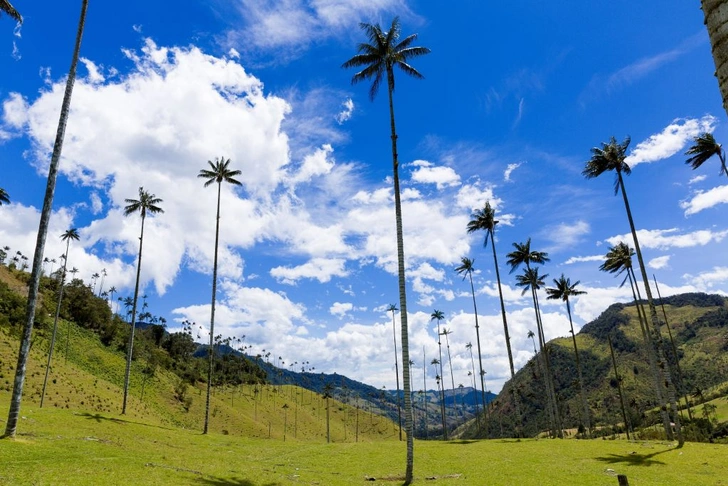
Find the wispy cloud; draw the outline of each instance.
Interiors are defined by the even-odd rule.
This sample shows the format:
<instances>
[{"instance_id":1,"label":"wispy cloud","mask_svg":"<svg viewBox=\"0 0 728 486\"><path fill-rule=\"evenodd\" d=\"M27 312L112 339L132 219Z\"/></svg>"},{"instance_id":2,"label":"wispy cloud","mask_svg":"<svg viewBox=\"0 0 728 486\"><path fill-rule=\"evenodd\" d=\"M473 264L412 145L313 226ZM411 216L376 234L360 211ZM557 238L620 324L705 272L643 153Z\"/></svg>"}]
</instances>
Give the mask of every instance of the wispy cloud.
<instances>
[{"instance_id":1,"label":"wispy cloud","mask_svg":"<svg viewBox=\"0 0 728 486\"><path fill-rule=\"evenodd\" d=\"M693 50L705 41L705 33L701 32L688 38L675 48L639 59L608 74L595 74L579 97L579 101L582 106L605 94L610 95L623 89L648 76L657 71L662 67L674 61Z\"/></svg>"},{"instance_id":2,"label":"wispy cloud","mask_svg":"<svg viewBox=\"0 0 728 486\"><path fill-rule=\"evenodd\" d=\"M667 268L669 263L670 258L669 254L664 256L656 257L648 262L647 266L653 269L657 270Z\"/></svg>"},{"instance_id":3,"label":"wispy cloud","mask_svg":"<svg viewBox=\"0 0 728 486\"><path fill-rule=\"evenodd\" d=\"M336 120L340 125L349 120L353 113L355 104L351 98L347 98L342 104L343 110L339 112L336 116Z\"/></svg>"},{"instance_id":4,"label":"wispy cloud","mask_svg":"<svg viewBox=\"0 0 728 486\"><path fill-rule=\"evenodd\" d=\"M703 181L707 179L707 176L703 175L699 175L690 179L688 182L689 185L695 184Z\"/></svg>"},{"instance_id":5,"label":"wispy cloud","mask_svg":"<svg viewBox=\"0 0 728 486\"><path fill-rule=\"evenodd\" d=\"M581 242L584 236L590 233L591 229L589 224L582 220L573 222L560 224L554 227L545 228L544 236L550 238L553 243L546 249L550 252L555 252L565 248L573 247L577 245Z\"/></svg>"},{"instance_id":6,"label":"wispy cloud","mask_svg":"<svg viewBox=\"0 0 728 486\"><path fill-rule=\"evenodd\" d=\"M669 157L681 151L686 145L690 141L701 133L713 131L717 122L716 118L711 115L707 115L699 119L676 119L662 131L637 144L625 161L632 167L641 163L647 163L661 160Z\"/></svg>"},{"instance_id":7,"label":"wispy cloud","mask_svg":"<svg viewBox=\"0 0 728 486\"><path fill-rule=\"evenodd\" d=\"M679 234L677 228L662 230L638 230L637 233L641 248L653 248L663 250L671 248L685 248L699 246L704 246L710 243L722 241L728 234L728 230L721 231L701 230L688 233ZM623 241L631 241L631 234L625 234L611 237L606 240L611 246Z\"/></svg>"},{"instance_id":8,"label":"wispy cloud","mask_svg":"<svg viewBox=\"0 0 728 486\"><path fill-rule=\"evenodd\" d=\"M570 258L563 263L566 265L577 263L588 262L595 262L599 261L600 262L605 260L605 257L602 255L594 255L590 256L585 256L583 257L579 256Z\"/></svg>"},{"instance_id":9,"label":"wispy cloud","mask_svg":"<svg viewBox=\"0 0 728 486\"><path fill-rule=\"evenodd\" d=\"M510 163L512 164L508 164L503 176L504 177L504 181L509 182L511 181L511 175L516 169L522 165L522 163Z\"/></svg>"}]
</instances>

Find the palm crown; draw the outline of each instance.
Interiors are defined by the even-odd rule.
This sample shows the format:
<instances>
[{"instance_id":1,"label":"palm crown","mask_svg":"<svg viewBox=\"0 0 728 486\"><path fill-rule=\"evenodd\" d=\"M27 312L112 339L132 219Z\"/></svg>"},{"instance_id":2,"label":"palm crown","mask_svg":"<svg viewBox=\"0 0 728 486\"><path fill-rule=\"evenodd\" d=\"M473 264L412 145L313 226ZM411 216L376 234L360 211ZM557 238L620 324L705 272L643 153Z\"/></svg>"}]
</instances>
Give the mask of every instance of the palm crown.
<instances>
[{"instance_id":1,"label":"palm crown","mask_svg":"<svg viewBox=\"0 0 728 486\"><path fill-rule=\"evenodd\" d=\"M388 32L383 31L379 24L360 23L360 26L369 39L370 43L361 43L358 47L359 53L344 63L341 67L348 68L364 68L352 77L352 84L371 79L372 83L369 94L371 100L376 96L384 74L386 73L390 87L394 91L394 82L393 69L395 65L407 74L419 79L423 79L423 75L408 63L409 59L429 53L429 48L412 46L418 35L413 33L400 42L400 29L399 18L395 16Z\"/></svg>"},{"instance_id":2,"label":"palm crown","mask_svg":"<svg viewBox=\"0 0 728 486\"><path fill-rule=\"evenodd\" d=\"M580 282L581 281L577 281L572 284L569 278L567 278L562 274L560 278L553 280L555 287L553 288L546 288L547 296L548 299L559 299L565 302L569 300L569 297L585 294L587 292L576 289Z\"/></svg>"},{"instance_id":3,"label":"palm crown","mask_svg":"<svg viewBox=\"0 0 728 486\"><path fill-rule=\"evenodd\" d=\"M530 263L543 264L549 261L548 253L544 252L536 251L531 250L530 246L531 242L531 238L529 238L526 243L513 243L514 251L507 254L507 262L511 268L510 273L513 273L521 264L525 264L526 268L530 269Z\"/></svg>"},{"instance_id":4,"label":"palm crown","mask_svg":"<svg viewBox=\"0 0 728 486\"><path fill-rule=\"evenodd\" d=\"M216 158L214 164L212 161L208 161L211 170L205 169L201 169L197 177L207 179L203 187L207 187L213 183L227 182L238 186L243 185L237 180L234 177L241 174L240 170L229 170L230 159L225 159L223 156L218 159Z\"/></svg>"},{"instance_id":5,"label":"palm crown","mask_svg":"<svg viewBox=\"0 0 728 486\"><path fill-rule=\"evenodd\" d=\"M614 170L618 176L615 179L614 190L616 195L619 188L619 174L623 173L628 175L631 173L631 169L625 161L626 157L626 151L631 141L630 137L626 137L622 143L618 143L614 137L611 137L610 142L601 144L601 148L595 147L591 149L592 157L587 163L582 173L585 177L589 179L598 177L605 172Z\"/></svg>"},{"instance_id":6,"label":"palm crown","mask_svg":"<svg viewBox=\"0 0 728 486\"><path fill-rule=\"evenodd\" d=\"M522 295L529 289L538 290L545 284L544 280L549 274L539 275L539 267L535 268L529 268L525 269L523 275L516 275L516 285L523 288Z\"/></svg>"},{"instance_id":7,"label":"palm crown","mask_svg":"<svg viewBox=\"0 0 728 486\"><path fill-rule=\"evenodd\" d=\"M8 193L2 188L0 188L0 205L6 204L10 204L10 199Z\"/></svg>"},{"instance_id":8,"label":"palm crown","mask_svg":"<svg viewBox=\"0 0 728 486\"><path fill-rule=\"evenodd\" d=\"M474 271L474 260L467 257L461 257L461 265L455 268L455 270L457 273L462 275L464 279L470 274Z\"/></svg>"},{"instance_id":9,"label":"palm crown","mask_svg":"<svg viewBox=\"0 0 728 486\"><path fill-rule=\"evenodd\" d=\"M73 240L78 241L80 238L78 231L76 228L70 228L61 235L61 237L62 241L66 241Z\"/></svg>"},{"instance_id":10,"label":"palm crown","mask_svg":"<svg viewBox=\"0 0 728 486\"><path fill-rule=\"evenodd\" d=\"M157 205L162 202L162 199L158 198L153 194L151 194L143 189L143 187L139 187L139 199L125 199L125 201L128 205L124 207L124 215L128 216L139 211L143 220L146 216L147 212L151 214L164 213L163 209Z\"/></svg>"},{"instance_id":11,"label":"palm crown","mask_svg":"<svg viewBox=\"0 0 728 486\"><path fill-rule=\"evenodd\" d=\"M721 163L721 173L728 175L728 169L726 166L725 157L722 145L717 142L711 133L703 133L694 139L694 144L684 153L691 156L686 161L687 164L691 165L693 169L697 169L706 161L717 154Z\"/></svg>"},{"instance_id":12,"label":"palm crown","mask_svg":"<svg viewBox=\"0 0 728 486\"><path fill-rule=\"evenodd\" d=\"M604 263L598 268L602 271L619 274L632 267L632 257L635 253L633 249L623 242L619 242L618 244L610 248L605 256L606 258Z\"/></svg>"},{"instance_id":13,"label":"palm crown","mask_svg":"<svg viewBox=\"0 0 728 486\"><path fill-rule=\"evenodd\" d=\"M443 312L435 309L431 315L431 321L434 320L440 321L440 320L444 319L444 314Z\"/></svg>"},{"instance_id":14,"label":"palm crown","mask_svg":"<svg viewBox=\"0 0 728 486\"><path fill-rule=\"evenodd\" d=\"M470 220L467 225L467 232L472 233L481 230L485 230L486 232L483 245L487 246L489 237L493 232L498 221L495 220L494 211L489 202L486 202L484 208L475 210L472 214Z\"/></svg>"}]
</instances>

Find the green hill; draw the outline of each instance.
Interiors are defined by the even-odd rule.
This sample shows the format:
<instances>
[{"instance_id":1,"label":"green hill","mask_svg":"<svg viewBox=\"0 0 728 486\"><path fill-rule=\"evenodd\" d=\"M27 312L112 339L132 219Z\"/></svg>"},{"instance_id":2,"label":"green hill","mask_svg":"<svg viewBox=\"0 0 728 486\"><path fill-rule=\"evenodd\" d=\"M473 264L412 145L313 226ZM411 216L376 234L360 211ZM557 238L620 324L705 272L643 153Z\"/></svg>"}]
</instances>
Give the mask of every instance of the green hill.
<instances>
[{"instance_id":1,"label":"green hill","mask_svg":"<svg viewBox=\"0 0 728 486\"><path fill-rule=\"evenodd\" d=\"M635 305L613 304L594 321L585 325L576 336L592 422L600 434L625 431L607 336L612 339L625 400L627 417L631 429L645 428L659 422L655 412L655 395ZM668 358L682 403L682 422L687 423L686 436L687 440L705 440L710 439L698 422L705 416L703 403L715 399L720 403L728 393L728 300L720 296L695 293L678 295L664 299L664 307L670 329L663 325L662 333L666 343ZM499 396L492 404L489 436L507 436L515 434L511 391L515 386L521 401L525 436L534 436L548 429L548 416L545 409L545 392L543 384L540 358L534 357L516 375L514 382L508 382ZM580 401L572 338L553 339L547 344L563 426L575 434L579 425ZM683 380L679 381L669 337L671 331L674 340ZM711 414L709 405L707 415L711 424L708 428L714 429L719 417L728 421L728 416ZM462 432L465 437L479 435L472 422ZM685 401L686 395L691 405L689 415ZM695 419L690 425L690 415Z\"/></svg>"}]
</instances>

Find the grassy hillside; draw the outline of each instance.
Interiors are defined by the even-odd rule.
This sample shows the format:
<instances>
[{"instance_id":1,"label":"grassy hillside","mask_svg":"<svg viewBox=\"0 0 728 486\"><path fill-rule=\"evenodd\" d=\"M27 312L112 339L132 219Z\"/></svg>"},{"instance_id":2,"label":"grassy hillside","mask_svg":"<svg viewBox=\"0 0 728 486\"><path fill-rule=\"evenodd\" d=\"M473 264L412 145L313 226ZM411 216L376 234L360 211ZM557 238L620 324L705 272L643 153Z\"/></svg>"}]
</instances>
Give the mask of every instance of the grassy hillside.
<instances>
[{"instance_id":1,"label":"grassy hillside","mask_svg":"<svg viewBox=\"0 0 728 486\"><path fill-rule=\"evenodd\" d=\"M634 428L646 427L658 422L655 412L655 392L636 311L635 305L614 304L594 321L584 326L576 338L582 364L592 423L604 432L611 432L611 428L624 429L614 372L607 337L612 338L630 426ZM704 417L703 402L725 396L728 392L728 305L724 297L702 294L684 294L665 299L665 312L674 339L683 379L679 382L667 326L663 325L662 330L670 364L682 401L684 423L689 419L685 402L686 395L691 404L691 413L695 419ZM513 413L510 391L515 387L523 404L525 433L531 437L548 428L548 416L545 410L545 393L540 358L535 357L517 373L514 383L509 382L492 405L490 436L513 434ZM580 401L572 339L568 337L551 340L548 347L564 427L575 432L579 424ZM687 426L686 433L688 440L708 439L699 431ZM471 423L463 432L466 436L478 434ZM728 418L712 414L709 419L714 422ZM662 320L662 310L658 308Z\"/></svg>"},{"instance_id":2,"label":"grassy hillside","mask_svg":"<svg viewBox=\"0 0 728 486\"><path fill-rule=\"evenodd\" d=\"M204 436L197 431L158 425L114 414L27 408L21 423L22 432L17 439L0 441L0 484L26 485L37 484L71 485L128 484L143 485L176 484L255 486L300 484L323 485L398 484L402 480L405 456L405 443L394 441L325 444L321 442L241 437L214 433ZM617 474L625 474L632 485L653 486L670 484L710 485L723 484L728 474L725 445L688 443L681 450L664 443L599 440L589 441L527 440L454 441L415 441L415 484L446 485L450 484L491 485L617 485ZM0 415L6 415L7 409L0 405Z\"/></svg>"}]
</instances>

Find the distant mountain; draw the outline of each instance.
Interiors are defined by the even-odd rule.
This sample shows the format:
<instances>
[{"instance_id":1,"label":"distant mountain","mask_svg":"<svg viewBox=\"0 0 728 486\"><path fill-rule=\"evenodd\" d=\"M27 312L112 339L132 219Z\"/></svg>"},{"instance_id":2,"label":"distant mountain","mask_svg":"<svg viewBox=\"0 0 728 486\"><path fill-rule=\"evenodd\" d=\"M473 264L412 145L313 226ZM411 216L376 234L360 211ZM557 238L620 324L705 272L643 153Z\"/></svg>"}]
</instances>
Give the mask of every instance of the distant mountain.
<instances>
[{"instance_id":1,"label":"distant mountain","mask_svg":"<svg viewBox=\"0 0 728 486\"><path fill-rule=\"evenodd\" d=\"M611 337L625 398L628 421L634 427L650 424L656 419L649 411L655 407L655 394L635 304L612 304L598 318L584 326L576 336L592 423L604 427L623 422L608 342ZM671 370L684 406L686 394L693 403L702 391L728 381L728 298L700 293L689 293L664 298L664 313L657 300L660 321L666 314L669 327L663 325L661 330ZM524 434L531 437L548 428L549 419L545 406L545 392L540 358L533 357L516 375L514 380L506 383L500 396L492 403L489 436L513 436L515 431L513 403L511 390L516 389L520 399ZM579 415L581 410L573 344L571 337L553 339L547 344L564 428L576 429L580 422ZM672 333L683 379L679 382L674 353L669 339ZM482 436L471 423L464 436Z\"/></svg>"}]
</instances>

